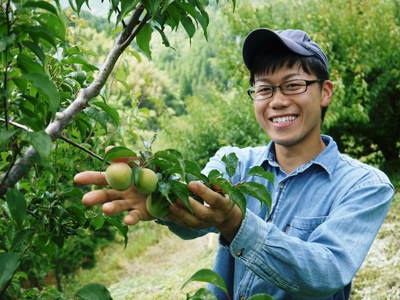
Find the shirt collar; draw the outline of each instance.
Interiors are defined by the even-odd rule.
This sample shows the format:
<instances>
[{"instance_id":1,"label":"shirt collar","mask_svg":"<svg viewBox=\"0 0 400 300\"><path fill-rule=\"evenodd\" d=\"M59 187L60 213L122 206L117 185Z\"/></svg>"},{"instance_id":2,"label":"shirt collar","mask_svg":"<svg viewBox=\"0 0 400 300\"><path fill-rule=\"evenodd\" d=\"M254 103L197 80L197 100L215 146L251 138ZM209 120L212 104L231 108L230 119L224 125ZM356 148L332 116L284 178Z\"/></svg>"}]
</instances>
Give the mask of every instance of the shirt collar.
<instances>
[{"instance_id":1,"label":"shirt collar","mask_svg":"<svg viewBox=\"0 0 400 300\"><path fill-rule=\"evenodd\" d=\"M332 175L336 166L337 160L339 153L337 145L333 138L327 135L321 135L321 137L326 146L326 148L314 158L308 162L304 164L295 170L292 174L295 175L304 171L313 165L317 165L321 167L326 171L330 179L332 178ZM265 153L263 156L263 164L268 163L272 167L280 167L276 159L275 149L274 142L271 141L267 146Z\"/></svg>"}]
</instances>

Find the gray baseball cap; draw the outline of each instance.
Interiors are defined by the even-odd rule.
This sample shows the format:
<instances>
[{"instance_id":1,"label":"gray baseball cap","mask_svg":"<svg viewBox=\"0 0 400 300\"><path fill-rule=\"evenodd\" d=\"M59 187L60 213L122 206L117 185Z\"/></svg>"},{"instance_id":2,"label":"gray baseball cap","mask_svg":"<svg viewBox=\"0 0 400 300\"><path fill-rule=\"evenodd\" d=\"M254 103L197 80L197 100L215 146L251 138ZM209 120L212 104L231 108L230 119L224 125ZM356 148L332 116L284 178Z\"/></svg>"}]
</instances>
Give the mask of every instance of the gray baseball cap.
<instances>
[{"instance_id":1,"label":"gray baseball cap","mask_svg":"<svg viewBox=\"0 0 400 300\"><path fill-rule=\"evenodd\" d=\"M258 28L249 33L244 42L243 49L243 57L246 67L250 70L252 69L253 61L257 54L262 53L270 53L279 52L279 49L282 49L282 46L297 54L304 56L314 56L321 61L328 71L328 60L318 44L312 41L306 32L299 30L290 29L284 30L278 30L274 31L266 28Z\"/></svg>"}]
</instances>

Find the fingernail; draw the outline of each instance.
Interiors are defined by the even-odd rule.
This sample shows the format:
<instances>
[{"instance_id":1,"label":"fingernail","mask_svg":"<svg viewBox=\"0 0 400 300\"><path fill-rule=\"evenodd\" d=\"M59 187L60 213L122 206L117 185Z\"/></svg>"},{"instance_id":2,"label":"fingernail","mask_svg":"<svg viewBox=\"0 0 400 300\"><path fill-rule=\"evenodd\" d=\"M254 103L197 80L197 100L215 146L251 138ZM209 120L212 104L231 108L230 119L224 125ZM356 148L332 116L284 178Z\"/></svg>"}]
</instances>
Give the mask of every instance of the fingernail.
<instances>
[{"instance_id":1,"label":"fingernail","mask_svg":"<svg viewBox=\"0 0 400 300\"><path fill-rule=\"evenodd\" d=\"M128 215L126 217L125 215L124 222L126 225L132 225L134 221L134 218L132 216Z\"/></svg>"}]
</instances>

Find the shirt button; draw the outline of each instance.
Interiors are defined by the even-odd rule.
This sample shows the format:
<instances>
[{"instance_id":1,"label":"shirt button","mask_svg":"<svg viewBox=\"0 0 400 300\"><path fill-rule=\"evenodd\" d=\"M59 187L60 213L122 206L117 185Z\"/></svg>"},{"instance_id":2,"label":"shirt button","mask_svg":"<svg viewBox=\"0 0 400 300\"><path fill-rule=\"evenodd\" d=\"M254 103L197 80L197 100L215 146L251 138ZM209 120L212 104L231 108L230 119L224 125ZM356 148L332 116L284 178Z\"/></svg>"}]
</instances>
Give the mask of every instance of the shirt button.
<instances>
[{"instance_id":1,"label":"shirt button","mask_svg":"<svg viewBox=\"0 0 400 300\"><path fill-rule=\"evenodd\" d=\"M236 256L238 256L238 257L242 256L243 252L243 249L241 249L236 252Z\"/></svg>"},{"instance_id":2,"label":"shirt button","mask_svg":"<svg viewBox=\"0 0 400 300\"><path fill-rule=\"evenodd\" d=\"M284 183L280 183L279 186L282 190L284 187Z\"/></svg>"}]
</instances>

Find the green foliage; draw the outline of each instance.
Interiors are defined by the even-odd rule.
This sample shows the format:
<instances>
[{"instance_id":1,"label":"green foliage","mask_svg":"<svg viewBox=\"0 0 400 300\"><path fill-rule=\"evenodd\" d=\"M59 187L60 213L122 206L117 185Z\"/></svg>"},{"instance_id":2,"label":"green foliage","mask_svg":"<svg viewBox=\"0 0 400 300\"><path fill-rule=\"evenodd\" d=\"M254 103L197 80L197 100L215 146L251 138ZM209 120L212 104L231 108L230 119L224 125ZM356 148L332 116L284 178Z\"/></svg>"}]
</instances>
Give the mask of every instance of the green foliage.
<instances>
[{"instance_id":1,"label":"green foliage","mask_svg":"<svg viewBox=\"0 0 400 300\"><path fill-rule=\"evenodd\" d=\"M102 285L100 284L92 283L87 285L86 285L79 290L76 294L76 297L81 300L91 300L95 299L102 300L110 300L112 299L110 294L108 290Z\"/></svg>"},{"instance_id":2,"label":"green foliage","mask_svg":"<svg viewBox=\"0 0 400 300\"><path fill-rule=\"evenodd\" d=\"M307 31L313 40L320 44L330 60L331 78L335 85L334 97L324 123L324 128L328 134L332 134L342 150L352 155L379 165L384 161L399 161L399 130L400 126L398 98L399 90L399 71L400 57L397 49L400 42L399 25L399 2L395 0L386 1L338 0L328 2L312 0L304 1L276 1L265 3L244 1L239 3L238 13L232 14L229 10L225 10L230 24L228 33L242 41L249 31L257 27L265 27L274 29L297 28ZM235 78L240 78L239 73L246 73L238 66ZM236 61L242 61L236 55Z\"/></svg>"},{"instance_id":3,"label":"green foliage","mask_svg":"<svg viewBox=\"0 0 400 300\"><path fill-rule=\"evenodd\" d=\"M198 281L211 283L217 287L221 289L226 293L228 293L226 285L223 278L217 273L211 270L207 269L201 269L191 276L182 286L183 289L189 282L194 281Z\"/></svg>"},{"instance_id":4,"label":"green foliage","mask_svg":"<svg viewBox=\"0 0 400 300\"><path fill-rule=\"evenodd\" d=\"M155 147L169 147L179 149L187 159L197 161L200 165L204 165L208 160L217 150L223 146L230 145L241 147L258 144L265 144L267 140L262 130L256 121L254 115L250 101L236 91L223 94L222 92L212 91L209 87L209 91L186 99L187 109L187 114L163 120L162 125L163 130L159 135L159 139L155 142Z\"/></svg>"}]
</instances>

